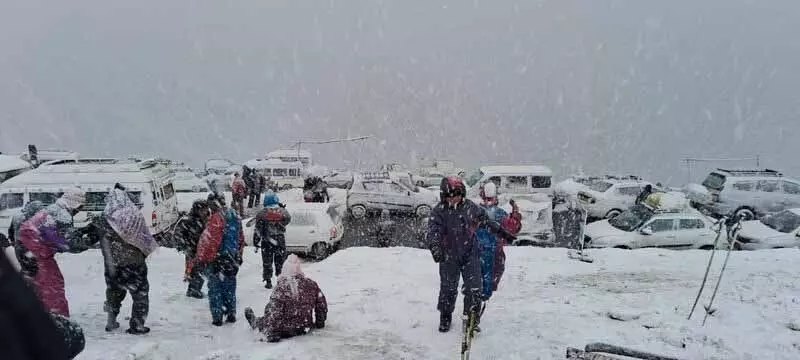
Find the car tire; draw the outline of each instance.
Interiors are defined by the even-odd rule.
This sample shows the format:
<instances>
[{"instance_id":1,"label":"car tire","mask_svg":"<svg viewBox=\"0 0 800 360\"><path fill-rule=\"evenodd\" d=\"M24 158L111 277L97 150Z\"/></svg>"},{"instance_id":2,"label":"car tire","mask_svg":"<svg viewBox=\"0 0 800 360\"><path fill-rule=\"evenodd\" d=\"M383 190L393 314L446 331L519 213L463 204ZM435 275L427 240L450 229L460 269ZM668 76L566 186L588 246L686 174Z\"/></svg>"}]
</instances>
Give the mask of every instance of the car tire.
<instances>
[{"instance_id":1,"label":"car tire","mask_svg":"<svg viewBox=\"0 0 800 360\"><path fill-rule=\"evenodd\" d=\"M320 242L313 245L311 251L311 255L315 260L319 261L323 260L329 256L331 252L330 251L330 247L327 243Z\"/></svg>"},{"instance_id":2,"label":"car tire","mask_svg":"<svg viewBox=\"0 0 800 360\"><path fill-rule=\"evenodd\" d=\"M421 205L416 208L415 213L417 217L422 218L429 216L432 210L430 206L426 205Z\"/></svg>"},{"instance_id":3,"label":"car tire","mask_svg":"<svg viewBox=\"0 0 800 360\"><path fill-rule=\"evenodd\" d=\"M367 215L367 208L362 205L355 205L350 208L350 211L352 215L355 219L362 219L366 217Z\"/></svg>"},{"instance_id":4,"label":"car tire","mask_svg":"<svg viewBox=\"0 0 800 360\"><path fill-rule=\"evenodd\" d=\"M743 208L738 209L734 212L734 216L739 217L742 221L755 220L756 220L756 214L754 210L749 208Z\"/></svg>"},{"instance_id":5,"label":"car tire","mask_svg":"<svg viewBox=\"0 0 800 360\"><path fill-rule=\"evenodd\" d=\"M606 214L605 219L612 219L622 213L622 211L618 209L612 209Z\"/></svg>"}]
</instances>

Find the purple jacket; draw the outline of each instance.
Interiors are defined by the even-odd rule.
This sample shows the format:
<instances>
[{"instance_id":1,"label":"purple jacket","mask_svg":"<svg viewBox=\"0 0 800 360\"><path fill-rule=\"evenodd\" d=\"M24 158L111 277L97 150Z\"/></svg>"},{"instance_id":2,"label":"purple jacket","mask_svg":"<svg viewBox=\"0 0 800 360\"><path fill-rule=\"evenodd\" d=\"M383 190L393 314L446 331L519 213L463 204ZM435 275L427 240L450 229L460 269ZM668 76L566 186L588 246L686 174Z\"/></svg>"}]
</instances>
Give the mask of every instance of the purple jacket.
<instances>
[{"instance_id":1,"label":"purple jacket","mask_svg":"<svg viewBox=\"0 0 800 360\"><path fill-rule=\"evenodd\" d=\"M491 228L497 224L489 219L484 209L468 199L464 199L461 203L454 207L447 203L439 203L432 211L428 223L427 239L435 260L447 262L451 261L464 262L470 256L479 256L480 250L475 231L479 225L485 224Z\"/></svg>"}]
</instances>

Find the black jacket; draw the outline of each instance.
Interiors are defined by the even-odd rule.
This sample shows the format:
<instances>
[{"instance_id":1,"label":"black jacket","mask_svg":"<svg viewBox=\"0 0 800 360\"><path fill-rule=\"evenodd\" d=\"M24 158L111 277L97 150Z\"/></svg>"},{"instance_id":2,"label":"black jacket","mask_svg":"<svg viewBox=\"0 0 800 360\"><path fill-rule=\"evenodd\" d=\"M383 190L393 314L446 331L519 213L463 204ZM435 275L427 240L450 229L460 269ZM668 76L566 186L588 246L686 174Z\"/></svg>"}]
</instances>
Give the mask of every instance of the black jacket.
<instances>
[{"instance_id":1,"label":"black jacket","mask_svg":"<svg viewBox=\"0 0 800 360\"><path fill-rule=\"evenodd\" d=\"M199 215L191 214L181 219L174 234L176 245L178 249L183 251L188 255L193 258L196 253L199 240L205 228L205 223Z\"/></svg>"}]
</instances>

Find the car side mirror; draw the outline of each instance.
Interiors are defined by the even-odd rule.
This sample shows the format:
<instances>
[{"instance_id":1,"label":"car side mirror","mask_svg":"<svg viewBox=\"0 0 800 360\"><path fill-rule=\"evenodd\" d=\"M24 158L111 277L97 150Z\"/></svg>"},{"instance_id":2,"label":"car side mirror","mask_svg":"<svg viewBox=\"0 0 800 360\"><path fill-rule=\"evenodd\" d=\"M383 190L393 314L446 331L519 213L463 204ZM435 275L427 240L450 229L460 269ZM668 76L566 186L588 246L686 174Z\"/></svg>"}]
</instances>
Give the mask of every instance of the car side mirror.
<instances>
[{"instance_id":1,"label":"car side mirror","mask_svg":"<svg viewBox=\"0 0 800 360\"><path fill-rule=\"evenodd\" d=\"M651 235L653 234L653 230L649 227L646 227L642 229L641 228L640 233L643 235Z\"/></svg>"}]
</instances>

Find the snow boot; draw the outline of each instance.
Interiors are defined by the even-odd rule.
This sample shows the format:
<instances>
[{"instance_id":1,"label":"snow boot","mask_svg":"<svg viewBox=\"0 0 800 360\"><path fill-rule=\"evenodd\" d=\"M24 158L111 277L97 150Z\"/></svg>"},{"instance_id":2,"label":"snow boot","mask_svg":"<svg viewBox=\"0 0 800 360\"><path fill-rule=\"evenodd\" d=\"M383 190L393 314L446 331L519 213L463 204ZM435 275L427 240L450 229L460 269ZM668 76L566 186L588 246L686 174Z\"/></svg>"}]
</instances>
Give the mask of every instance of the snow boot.
<instances>
[{"instance_id":1,"label":"snow boot","mask_svg":"<svg viewBox=\"0 0 800 360\"><path fill-rule=\"evenodd\" d=\"M251 328L255 328L256 323L255 322L256 320L255 315L253 309L248 307L249 308L246 308L244 313L246 319L251 327Z\"/></svg>"},{"instance_id":2,"label":"snow boot","mask_svg":"<svg viewBox=\"0 0 800 360\"><path fill-rule=\"evenodd\" d=\"M137 335L141 335L146 334L150 332L150 328L143 325L145 324L143 319L132 318L130 322L130 327L127 331L128 334Z\"/></svg>"},{"instance_id":3,"label":"snow boot","mask_svg":"<svg viewBox=\"0 0 800 360\"><path fill-rule=\"evenodd\" d=\"M119 313L108 312L107 325L106 323L105 330L106 332L110 332L115 330L119 328L120 327L120 323L116 321L118 314Z\"/></svg>"},{"instance_id":4,"label":"snow boot","mask_svg":"<svg viewBox=\"0 0 800 360\"><path fill-rule=\"evenodd\" d=\"M212 321L212 325L219 327L221 327L223 325L223 321L220 319L218 320L214 320Z\"/></svg>"},{"instance_id":5,"label":"snow boot","mask_svg":"<svg viewBox=\"0 0 800 360\"><path fill-rule=\"evenodd\" d=\"M452 314L442 313L441 313L440 317L439 332L445 333L450 331L452 320Z\"/></svg>"},{"instance_id":6,"label":"snow boot","mask_svg":"<svg viewBox=\"0 0 800 360\"><path fill-rule=\"evenodd\" d=\"M234 323L237 321L236 317L234 313L231 313L227 315L226 320L227 323Z\"/></svg>"},{"instance_id":7,"label":"snow boot","mask_svg":"<svg viewBox=\"0 0 800 360\"><path fill-rule=\"evenodd\" d=\"M267 279L269 280L265 280L265 288L268 289L272 289L273 285L272 284L271 279Z\"/></svg>"},{"instance_id":8,"label":"snow boot","mask_svg":"<svg viewBox=\"0 0 800 360\"><path fill-rule=\"evenodd\" d=\"M186 295L186 296L191 298L202 299L204 298L204 293L203 295L202 291L192 290L187 290Z\"/></svg>"}]
</instances>

